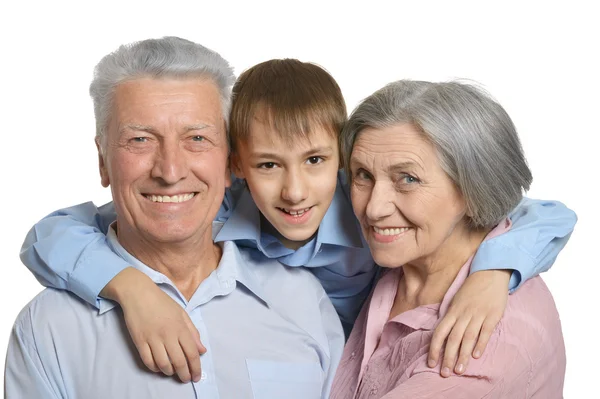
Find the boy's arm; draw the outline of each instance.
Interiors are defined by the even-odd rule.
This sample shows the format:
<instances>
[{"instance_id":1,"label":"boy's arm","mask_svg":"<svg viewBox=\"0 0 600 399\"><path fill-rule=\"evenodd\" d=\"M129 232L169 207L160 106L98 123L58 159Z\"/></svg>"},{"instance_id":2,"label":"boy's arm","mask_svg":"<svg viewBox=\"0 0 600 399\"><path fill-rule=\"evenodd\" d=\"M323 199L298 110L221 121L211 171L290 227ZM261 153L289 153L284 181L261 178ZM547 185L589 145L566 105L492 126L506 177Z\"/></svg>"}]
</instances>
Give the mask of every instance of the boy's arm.
<instances>
[{"instance_id":1,"label":"boy's arm","mask_svg":"<svg viewBox=\"0 0 600 399\"><path fill-rule=\"evenodd\" d=\"M507 232L485 241L480 246L474 258L471 268L471 274L454 298L448 312L435 330L430 348L428 364L431 368L437 364L444 342L448 338L443 356L442 375L447 378L454 372L461 374L465 372L470 357L480 358L493 331L503 315L507 300L507 285L513 291L525 281L550 268L560 251L566 244L577 220L575 213L567 208L561 202L524 199L511 213L512 228Z\"/></svg>"},{"instance_id":2,"label":"boy's arm","mask_svg":"<svg viewBox=\"0 0 600 399\"><path fill-rule=\"evenodd\" d=\"M201 375L199 353L205 352L196 329L186 312L156 286L148 276L132 267L109 248L105 234L116 217L112 203L99 208L90 202L54 212L36 224L28 234L22 248L21 259L43 285L71 291L98 309L100 302L99 296L117 301L122 306L127 327L145 365L151 370L169 375L177 373L181 381L198 380Z\"/></svg>"},{"instance_id":3,"label":"boy's arm","mask_svg":"<svg viewBox=\"0 0 600 399\"><path fill-rule=\"evenodd\" d=\"M475 255L471 269L471 273L483 270L512 270L509 288L512 292L529 279L551 268L558 254L564 247L568 241L578 219L574 212L558 201L547 201L524 198L509 216L512 222L511 231L486 241L482 244Z\"/></svg>"},{"instance_id":4,"label":"boy's arm","mask_svg":"<svg viewBox=\"0 0 600 399\"><path fill-rule=\"evenodd\" d=\"M71 207L55 211L34 225L27 235L20 253L21 259L42 285L70 291L95 307L99 307L99 294L108 282L129 265L109 248L106 242L106 234L108 227L116 218L112 202L97 208L91 201Z\"/></svg>"}]
</instances>

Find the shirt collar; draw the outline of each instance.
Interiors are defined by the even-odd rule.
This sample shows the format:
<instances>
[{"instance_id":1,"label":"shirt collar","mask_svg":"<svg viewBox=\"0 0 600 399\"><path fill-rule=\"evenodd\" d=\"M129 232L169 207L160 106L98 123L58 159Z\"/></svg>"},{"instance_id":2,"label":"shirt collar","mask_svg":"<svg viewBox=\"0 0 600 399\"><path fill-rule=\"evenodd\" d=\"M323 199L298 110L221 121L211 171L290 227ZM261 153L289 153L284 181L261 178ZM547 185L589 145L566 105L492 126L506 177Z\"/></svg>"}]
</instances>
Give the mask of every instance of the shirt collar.
<instances>
[{"instance_id":1,"label":"shirt collar","mask_svg":"<svg viewBox=\"0 0 600 399\"><path fill-rule=\"evenodd\" d=\"M320 224L317 236L317 243L329 244L338 246L356 248L363 248L363 244L362 235L348 196L344 191L345 179L343 172L338 172L338 182L334 196L330 205Z\"/></svg>"},{"instance_id":2,"label":"shirt collar","mask_svg":"<svg viewBox=\"0 0 600 399\"><path fill-rule=\"evenodd\" d=\"M221 229L215 238L215 242L246 240L251 240L257 244L260 243L260 213L253 200L247 186L239 199L228 220L223 225Z\"/></svg>"},{"instance_id":3,"label":"shirt collar","mask_svg":"<svg viewBox=\"0 0 600 399\"><path fill-rule=\"evenodd\" d=\"M220 244L223 250L221 259L217 267L213 273L216 278L222 287L228 288L230 293L236 286L232 283L237 281L247 288L264 303L269 306L267 299L261 284L255 275L246 264L246 262L242 257L236 244L231 241L227 241ZM157 284L168 284L176 289L175 285L172 283L168 277L144 264L128 252L119 242L114 228L116 221L108 229L107 240L109 247L118 255L133 267L142 272L152 279ZM116 302L104 298L100 298L99 309L99 314L101 315L111 310L118 305Z\"/></svg>"},{"instance_id":4,"label":"shirt collar","mask_svg":"<svg viewBox=\"0 0 600 399\"><path fill-rule=\"evenodd\" d=\"M363 248L363 242L361 232L353 212L348 195L344 191L346 180L344 174L341 170L338 174L338 183L331 203L320 224L317 236L317 244L327 244L345 247ZM246 187L231 215L215 238L215 242L228 241L249 240L254 242L259 248L266 247L273 243L261 241L260 212L256 206L249 191Z\"/></svg>"}]
</instances>

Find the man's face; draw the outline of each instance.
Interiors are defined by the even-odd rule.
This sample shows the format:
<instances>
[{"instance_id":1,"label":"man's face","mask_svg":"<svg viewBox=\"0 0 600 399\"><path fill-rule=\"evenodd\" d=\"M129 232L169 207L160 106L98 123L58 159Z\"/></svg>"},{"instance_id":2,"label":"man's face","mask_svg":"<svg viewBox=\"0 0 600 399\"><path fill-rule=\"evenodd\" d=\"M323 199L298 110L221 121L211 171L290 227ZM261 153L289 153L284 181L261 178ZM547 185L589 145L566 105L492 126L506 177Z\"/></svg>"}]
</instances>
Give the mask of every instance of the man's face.
<instances>
[{"instance_id":1,"label":"man's face","mask_svg":"<svg viewBox=\"0 0 600 399\"><path fill-rule=\"evenodd\" d=\"M245 178L255 203L262 214L281 236L285 245L292 248L301 246L311 239L317 231L321 221L330 205L336 188L339 163L338 139L322 128L315 128L307 139L300 138L291 145L283 139L259 118L254 118L251 124L249 138L243 142L237 143L237 151L232 157L233 168L238 177Z\"/></svg>"},{"instance_id":2,"label":"man's face","mask_svg":"<svg viewBox=\"0 0 600 399\"><path fill-rule=\"evenodd\" d=\"M102 184L106 187L110 185L117 214L119 240L135 239L150 243L163 242L198 242L210 228L222 201L225 187L230 184L227 163L228 147L219 93L215 84L207 79L161 79L143 78L119 84L116 88L107 132L105 152L100 154L100 169Z\"/></svg>"}]
</instances>

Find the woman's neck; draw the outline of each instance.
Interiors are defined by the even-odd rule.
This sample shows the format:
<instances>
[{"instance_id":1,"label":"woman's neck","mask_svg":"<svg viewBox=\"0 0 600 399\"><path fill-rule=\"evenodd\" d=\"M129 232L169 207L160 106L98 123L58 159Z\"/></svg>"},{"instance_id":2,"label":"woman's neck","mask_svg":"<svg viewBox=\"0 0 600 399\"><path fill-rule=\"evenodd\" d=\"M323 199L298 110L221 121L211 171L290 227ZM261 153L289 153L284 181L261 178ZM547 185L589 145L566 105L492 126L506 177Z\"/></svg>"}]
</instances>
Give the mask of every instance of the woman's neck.
<instances>
[{"instance_id":1,"label":"woman's neck","mask_svg":"<svg viewBox=\"0 0 600 399\"><path fill-rule=\"evenodd\" d=\"M490 230L471 230L462 225L456 227L452 233L440 246L435 252L403 265L403 277L400 279L395 301L390 315L390 319L401 313L423 305L440 303L462 267L475 252Z\"/></svg>"}]
</instances>

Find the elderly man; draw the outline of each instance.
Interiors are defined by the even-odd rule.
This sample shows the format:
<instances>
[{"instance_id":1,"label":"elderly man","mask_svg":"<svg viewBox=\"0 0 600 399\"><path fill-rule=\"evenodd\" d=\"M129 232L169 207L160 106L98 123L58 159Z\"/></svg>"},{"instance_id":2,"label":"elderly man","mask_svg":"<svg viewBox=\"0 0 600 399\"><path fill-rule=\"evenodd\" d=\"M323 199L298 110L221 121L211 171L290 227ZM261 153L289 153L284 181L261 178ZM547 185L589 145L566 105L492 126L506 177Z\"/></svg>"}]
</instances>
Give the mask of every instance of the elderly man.
<instances>
[{"instance_id":1,"label":"elderly man","mask_svg":"<svg viewBox=\"0 0 600 399\"><path fill-rule=\"evenodd\" d=\"M103 186L111 188L118 220L110 228L108 239L110 247L125 260L148 276L166 293L185 309L198 330L208 351L202 358L202 380L184 384L175 378L153 373L143 366L128 334L122 312L113 302L102 299L98 310L68 292L45 289L18 316L9 345L6 372L6 398L326 398L345 341L339 319L318 281L306 270L288 269L275 260L258 259L232 242L216 245L212 239L212 225L229 181L226 123L233 73L227 62L217 54L199 45L177 38L162 38L124 46L103 58L97 67L91 90L96 110L100 175Z\"/></svg>"}]
</instances>

